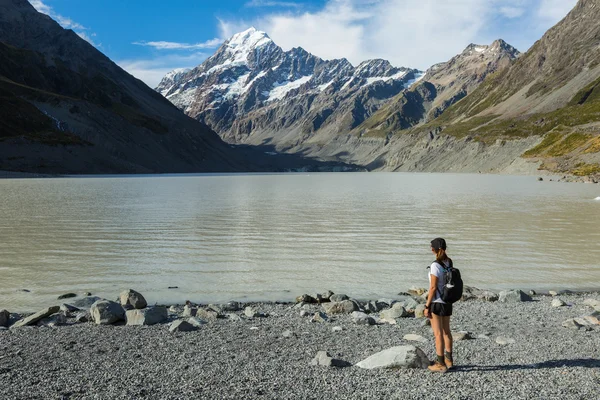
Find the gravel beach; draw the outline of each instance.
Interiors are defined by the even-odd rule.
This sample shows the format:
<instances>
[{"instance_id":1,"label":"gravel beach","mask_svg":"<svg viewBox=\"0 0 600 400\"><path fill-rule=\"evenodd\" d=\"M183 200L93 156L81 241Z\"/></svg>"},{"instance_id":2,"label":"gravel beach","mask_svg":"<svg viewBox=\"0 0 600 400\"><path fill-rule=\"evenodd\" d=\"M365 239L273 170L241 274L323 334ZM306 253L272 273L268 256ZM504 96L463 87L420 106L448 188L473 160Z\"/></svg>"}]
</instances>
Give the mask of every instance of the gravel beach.
<instances>
[{"instance_id":1,"label":"gravel beach","mask_svg":"<svg viewBox=\"0 0 600 400\"><path fill-rule=\"evenodd\" d=\"M444 374L432 373L425 369L384 369L366 370L353 366L340 368L310 365L318 351L327 351L334 358L354 364L377 352L394 346L410 344L421 348L432 360L435 352L432 333L422 318L399 318L397 324L357 325L349 314L331 315L330 322L311 322L310 314L323 310L320 304L305 305L261 303L250 306L268 316L248 318L243 311L229 312L240 317L211 319L194 332L170 332L167 323L148 326L103 325L81 323L52 327L26 327L0 331L0 397L6 399L345 399L600 399L600 325L571 329L562 325L565 320L591 314L595 309L582 303L587 299L600 299L599 293L550 296L534 296L534 301L509 303L489 302L482 300L461 301L454 306L452 332L468 331L474 339L456 341L454 352L456 368ZM421 335L426 341L408 341L402 338L408 334ZM551 302L559 297L567 306L553 307ZM170 312L170 322L181 316Z\"/></svg>"}]
</instances>

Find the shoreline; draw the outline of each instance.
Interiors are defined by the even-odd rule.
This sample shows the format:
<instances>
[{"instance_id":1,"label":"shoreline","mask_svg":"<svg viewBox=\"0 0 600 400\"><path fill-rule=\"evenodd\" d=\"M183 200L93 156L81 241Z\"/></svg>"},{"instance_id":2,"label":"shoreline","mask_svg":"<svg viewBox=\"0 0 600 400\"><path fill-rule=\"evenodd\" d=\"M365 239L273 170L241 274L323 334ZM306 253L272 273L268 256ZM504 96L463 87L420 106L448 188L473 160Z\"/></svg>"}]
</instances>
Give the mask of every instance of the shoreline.
<instances>
[{"instance_id":1,"label":"shoreline","mask_svg":"<svg viewBox=\"0 0 600 400\"><path fill-rule=\"evenodd\" d=\"M67 320L64 325L24 327L0 331L3 356L0 360L0 376L3 382L3 392L13 399L48 398L88 399L145 398L151 399L212 398L315 399L410 398L439 399L439 393L448 393L448 398L525 399L561 398L566 399L594 398L600 388L600 325L577 326L564 324L585 315L594 315L592 304L600 305L600 292L585 294L566 293L558 296L534 295L532 301L487 301L485 291L471 291L483 298L456 302L451 320L456 368L445 374L432 373L422 368L364 369L354 365L379 352L398 346L417 346L431 361L435 352L431 328L418 313L419 295L403 296L402 305L383 304L383 299L359 304L363 307L382 307L379 311L372 310L364 315L377 320L375 324L365 323L364 316L350 312L352 300L317 303L253 303L204 306L188 305L188 313L195 309L198 326L188 332L169 332L175 322L189 319L185 307L170 307L167 319L151 326L131 326L121 322L105 325ZM328 352L340 367L310 364L320 350ZM139 299L128 293L128 305ZM557 307L553 302L560 299L565 304Z\"/></svg>"}]
</instances>

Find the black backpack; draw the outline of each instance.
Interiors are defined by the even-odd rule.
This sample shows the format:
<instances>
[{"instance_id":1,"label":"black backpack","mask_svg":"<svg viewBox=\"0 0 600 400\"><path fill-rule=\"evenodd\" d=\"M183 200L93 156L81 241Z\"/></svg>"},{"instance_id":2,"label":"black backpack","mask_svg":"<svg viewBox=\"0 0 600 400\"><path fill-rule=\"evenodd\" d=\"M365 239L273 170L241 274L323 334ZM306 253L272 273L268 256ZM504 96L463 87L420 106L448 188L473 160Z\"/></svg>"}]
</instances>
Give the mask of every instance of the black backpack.
<instances>
[{"instance_id":1,"label":"black backpack","mask_svg":"<svg viewBox=\"0 0 600 400\"><path fill-rule=\"evenodd\" d=\"M437 261L433 261L438 264L443 268L444 274L442 278L444 283L443 291L439 294L441 299L445 302L451 304L461 299L463 292L463 283L460 272L459 270L453 267L452 260L449 260L451 266L447 267L442 263Z\"/></svg>"}]
</instances>

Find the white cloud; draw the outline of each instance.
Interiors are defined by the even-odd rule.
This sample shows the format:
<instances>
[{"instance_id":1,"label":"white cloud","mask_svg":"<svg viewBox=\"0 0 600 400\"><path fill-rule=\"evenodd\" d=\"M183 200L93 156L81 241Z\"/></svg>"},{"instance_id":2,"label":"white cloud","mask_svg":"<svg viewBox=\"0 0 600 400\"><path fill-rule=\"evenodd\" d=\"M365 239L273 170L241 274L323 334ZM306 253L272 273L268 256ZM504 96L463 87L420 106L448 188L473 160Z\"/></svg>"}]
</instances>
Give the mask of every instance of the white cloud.
<instances>
[{"instance_id":1,"label":"white cloud","mask_svg":"<svg viewBox=\"0 0 600 400\"><path fill-rule=\"evenodd\" d=\"M101 47L102 44L96 43L91 39L97 35L94 33L87 33L87 28L80 24L67 17L65 17L55 12L52 8L46 4L41 0L29 0L31 5L39 12L46 14L55 20L64 28L73 30L79 36L97 48Z\"/></svg>"},{"instance_id":2,"label":"white cloud","mask_svg":"<svg viewBox=\"0 0 600 400\"><path fill-rule=\"evenodd\" d=\"M540 19L547 21L553 24L556 23L566 16L569 11L574 7L578 0L540 0L539 8L537 13Z\"/></svg>"},{"instance_id":3,"label":"white cloud","mask_svg":"<svg viewBox=\"0 0 600 400\"><path fill-rule=\"evenodd\" d=\"M370 58L386 58L396 65L425 69L435 63L447 60L464 49L470 43L487 44L498 38L513 39L523 52L546 30L566 14L577 0L456 0L450 1L428 0L328 0L321 10L314 12L289 11L266 14L254 20L219 20L219 30L224 39L251 26L266 31L276 43L286 50L299 46L316 55L326 59L346 57L354 64Z\"/></svg>"},{"instance_id":4,"label":"white cloud","mask_svg":"<svg viewBox=\"0 0 600 400\"><path fill-rule=\"evenodd\" d=\"M252 0L246 3L245 2L245 7L290 7L297 8L302 6L301 4L289 1L282 1L262 0Z\"/></svg>"},{"instance_id":5,"label":"white cloud","mask_svg":"<svg viewBox=\"0 0 600 400\"><path fill-rule=\"evenodd\" d=\"M194 50L212 48L218 47L223 41L222 39L217 38L201 43L193 44L173 42L163 41L152 41L148 42L144 41L137 42L131 43L136 45L152 47L158 50Z\"/></svg>"},{"instance_id":6,"label":"white cloud","mask_svg":"<svg viewBox=\"0 0 600 400\"><path fill-rule=\"evenodd\" d=\"M522 7L516 7L504 6L506 7L501 7L498 9L500 13L504 16L508 18L517 18L522 16L526 11L526 9Z\"/></svg>"},{"instance_id":7,"label":"white cloud","mask_svg":"<svg viewBox=\"0 0 600 400\"><path fill-rule=\"evenodd\" d=\"M175 69L182 68L194 68L205 60L210 55L200 52L196 52L185 56L178 54L169 54L151 59L133 60L123 60L117 61L118 65L137 78L143 81L150 87L155 88L165 75Z\"/></svg>"}]
</instances>

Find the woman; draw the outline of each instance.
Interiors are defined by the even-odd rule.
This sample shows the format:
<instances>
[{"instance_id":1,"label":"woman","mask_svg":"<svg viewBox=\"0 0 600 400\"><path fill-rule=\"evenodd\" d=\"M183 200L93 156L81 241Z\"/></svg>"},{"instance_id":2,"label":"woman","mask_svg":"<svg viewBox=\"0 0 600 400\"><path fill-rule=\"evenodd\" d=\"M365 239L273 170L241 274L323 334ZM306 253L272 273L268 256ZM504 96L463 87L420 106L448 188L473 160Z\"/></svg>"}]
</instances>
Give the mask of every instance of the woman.
<instances>
[{"instance_id":1,"label":"woman","mask_svg":"<svg viewBox=\"0 0 600 400\"><path fill-rule=\"evenodd\" d=\"M431 243L431 249L436 257L436 261L431 264L429 277L430 285L424 313L426 317L431 319L431 324L435 339L437 358L434 364L429 367L429 370L437 372L444 372L453 367L452 346L452 337L450 329L450 317L452 314L452 304L447 304L441 299L440 295L443 291L444 281L444 268L449 268L452 264L452 260L446 255L446 241L442 238L435 238Z\"/></svg>"}]
</instances>

